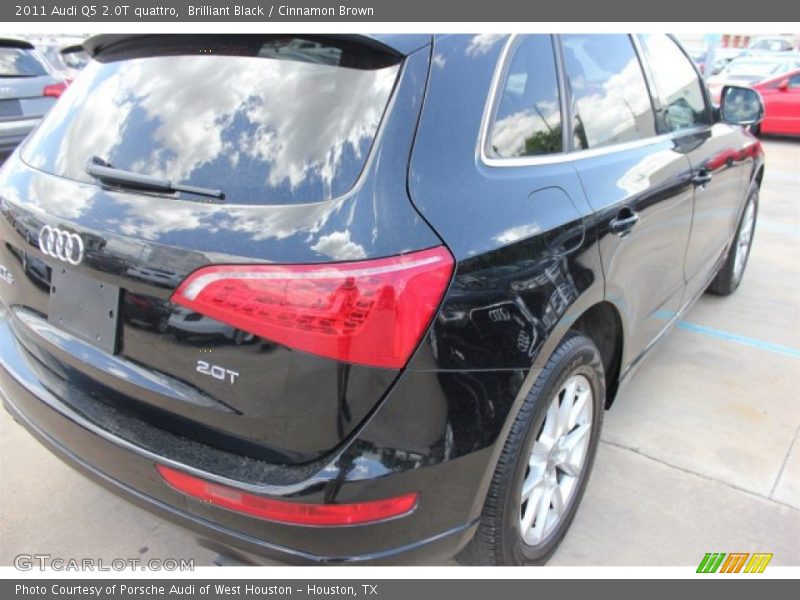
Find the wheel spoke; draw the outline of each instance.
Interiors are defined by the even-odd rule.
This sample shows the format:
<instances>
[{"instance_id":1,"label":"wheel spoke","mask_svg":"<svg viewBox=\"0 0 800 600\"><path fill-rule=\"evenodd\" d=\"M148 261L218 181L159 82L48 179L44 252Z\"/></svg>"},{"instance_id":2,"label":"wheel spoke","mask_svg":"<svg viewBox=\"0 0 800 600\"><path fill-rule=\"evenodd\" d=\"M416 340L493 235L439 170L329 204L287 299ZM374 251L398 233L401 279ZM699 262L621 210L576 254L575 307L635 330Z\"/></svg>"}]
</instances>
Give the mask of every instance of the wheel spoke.
<instances>
[{"instance_id":1,"label":"wheel spoke","mask_svg":"<svg viewBox=\"0 0 800 600\"><path fill-rule=\"evenodd\" d=\"M543 473L539 472L531 471L527 478L523 483L521 494L521 500L524 504L525 500L529 500L531 495L543 482Z\"/></svg>"},{"instance_id":2,"label":"wheel spoke","mask_svg":"<svg viewBox=\"0 0 800 600\"><path fill-rule=\"evenodd\" d=\"M577 423L579 417L586 406L587 402L590 398L591 392L588 388L580 392L574 404L569 416L569 419L566 431L571 432Z\"/></svg>"},{"instance_id":3,"label":"wheel spoke","mask_svg":"<svg viewBox=\"0 0 800 600\"><path fill-rule=\"evenodd\" d=\"M551 503L556 515L562 515L564 510L564 503L561 489L558 483L554 483L551 499Z\"/></svg>"},{"instance_id":4,"label":"wheel spoke","mask_svg":"<svg viewBox=\"0 0 800 600\"><path fill-rule=\"evenodd\" d=\"M549 450L552 446L552 441L547 438L541 439L534 442L534 443L529 461L529 466L534 467L542 465L547 461Z\"/></svg>"},{"instance_id":5,"label":"wheel spoke","mask_svg":"<svg viewBox=\"0 0 800 600\"><path fill-rule=\"evenodd\" d=\"M558 394L552 401L548 409L545 421L543 432L549 439L555 440L558 436L559 431L558 428L559 409L558 398Z\"/></svg>"},{"instance_id":6,"label":"wheel spoke","mask_svg":"<svg viewBox=\"0 0 800 600\"><path fill-rule=\"evenodd\" d=\"M553 488L551 487L544 491L540 499L535 519L535 523L533 528L533 532L537 542L543 540L546 530L547 523L550 512L550 505L553 493Z\"/></svg>"},{"instance_id":7,"label":"wheel spoke","mask_svg":"<svg viewBox=\"0 0 800 600\"><path fill-rule=\"evenodd\" d=\"M587 424L583 424L576 427L573 431L563 438L561 444L561 448L567 451L568 454L572 453L577 446L586 436L589 433L591 426Z\"/></svg>"},{"instance_id":8,"label":"wheel spoke","mask_svg":"<svg viewBox=\"0 0 800 600\"><path fill-rule=\"evenodd\" d=\"M568 430L568 423L575 401L575 397L577 386L577 380L571 379L566 385L560 407L558 413L558 433L561 434Z\"/></svg>"},{"instance_id":9,"label":"wheel spoke","mask_svg":"<svg viewBox=\"0 0 800 600\"><path fill-rule=\"evenodd\" d=\"M543 490L541 486L538 486L528 500L521 521L521 530L524 536L530 529L535 518L538 513L538 509L542 499L543 494Z\"/></svg>"},{"instance_id":10,"label":"wheel spoke","mask_svg":"<svg viewBox=\"0 0 800 600\"><path fill-rule=\"evenodd\" d=\"M580 472L580 467L568 459L556 465L558 469L565 474L571 477L577 477Z\"/></svg>"}]
</instances>

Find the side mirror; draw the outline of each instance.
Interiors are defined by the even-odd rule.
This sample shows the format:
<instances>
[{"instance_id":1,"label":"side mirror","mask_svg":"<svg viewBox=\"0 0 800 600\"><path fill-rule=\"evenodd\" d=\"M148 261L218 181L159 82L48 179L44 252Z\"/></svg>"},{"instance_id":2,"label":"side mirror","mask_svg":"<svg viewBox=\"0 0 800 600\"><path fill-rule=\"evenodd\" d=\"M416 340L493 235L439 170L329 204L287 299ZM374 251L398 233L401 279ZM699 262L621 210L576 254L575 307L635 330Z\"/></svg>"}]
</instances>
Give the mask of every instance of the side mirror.
<instances>
[{"instance_id":1,"label":"side mirror","mask_svg":"<svg viewBox=\"0 0 800 600\"><path fill-rule=\"evenodd\" d=\"M719 110L720 117L723 122L734 125L746 126L755 125L762 120L764 113L763 103L759 93L753 89L735 86L724 86L721 93L721 100Z\"/></svg>"},{"instance_id":2,"label":"side mirror","mask_svg":"<svg viewBox=\"0 0 800 600\"><path fill-rule=\"evenodd\" d=\"M789 80L790 79L786 78L780 81L776 86L779 91L787 91L789 87Z\"/></svg>"}]
</instances>

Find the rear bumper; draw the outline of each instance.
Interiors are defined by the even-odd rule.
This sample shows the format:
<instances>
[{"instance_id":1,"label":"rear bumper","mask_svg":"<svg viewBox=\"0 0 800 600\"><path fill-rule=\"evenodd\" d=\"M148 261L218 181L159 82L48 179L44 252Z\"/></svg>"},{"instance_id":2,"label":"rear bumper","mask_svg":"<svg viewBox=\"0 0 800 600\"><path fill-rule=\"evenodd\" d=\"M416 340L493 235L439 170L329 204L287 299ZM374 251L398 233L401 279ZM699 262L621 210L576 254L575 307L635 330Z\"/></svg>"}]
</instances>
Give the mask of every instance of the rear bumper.
<instances>
[{"instance_id":1,"label":"rear bumper","mask_svg":"<svg viewBox=\"0 0 800 600\"><path fill-rule=\"evenodd\" d=\"M37 116L37 118L6 121L0 122L0 153L6 154L12 152L28 135L36 126L42 118Z\"/></svg>"},{"instance_id":2,"label":"rear bumper","mask_svg":"<svg viewBox=\"0 0 800 600\"><path fill-rule=\"evenodd\" d=\"M457 553L471 538L477 526L479 486L491 455L491 447L456 459L415 468L378 471L374 458L382 452L371 443L354 443L337 458L347 455L347 467L323 468L299 483L265 486L271 493L300 501L319 502L331 495L341 503L390 497L403 492L418 491L421 499L418 508L410 515L375 524L346 527L308 527L267 522L206 504L180 494L162 481L155 468L156 463L169 464L208 478L220 480L220 473L199 473L197 469L157 455L113 433L114 423L102 428L45 387L36 376L38 367L15 338L6 318L0 318L0 390L5 408L44 445L70 465L113 492L158 515L194 531L203 544L256 562L263 558L294 564L344 563L353 562L432 563ZM237 481L226 477L225 482Z\"/></svg>"}]
</instances>

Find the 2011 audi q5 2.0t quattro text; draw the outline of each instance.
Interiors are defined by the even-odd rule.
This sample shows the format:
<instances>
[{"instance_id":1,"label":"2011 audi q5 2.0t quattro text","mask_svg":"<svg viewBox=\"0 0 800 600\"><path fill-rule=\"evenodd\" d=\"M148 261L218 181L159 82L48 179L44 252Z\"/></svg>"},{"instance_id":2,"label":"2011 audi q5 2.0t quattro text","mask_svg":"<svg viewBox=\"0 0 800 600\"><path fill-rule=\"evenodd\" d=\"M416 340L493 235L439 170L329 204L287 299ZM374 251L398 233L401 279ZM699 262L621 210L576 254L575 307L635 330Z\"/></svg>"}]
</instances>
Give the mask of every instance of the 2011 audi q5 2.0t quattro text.
<instances>
[{"instance_id":1,"label":"2011 audi q5 2.0t quattro text","mask_svg":"<svg viewBox=\"0 0 800 600\"><path fill-rule=\"evenodd\" d=\"M581 500L595 457L603 416L654 344L703 291L729 295L741 282L753 237L764 164L761 145L745 128L759 122L763 109L757 92L728 86L715 107L693 63L669 35L285 36L112 35L90 38L85 47L94 59L0 172L0 381L4 403L17 421L66 462L125 498L196 531L199 538L254 562L265 557L290 562L433 561L452 556L476 564L534 564L546 561L566 533Z\"/></svg>"}]
</instances>

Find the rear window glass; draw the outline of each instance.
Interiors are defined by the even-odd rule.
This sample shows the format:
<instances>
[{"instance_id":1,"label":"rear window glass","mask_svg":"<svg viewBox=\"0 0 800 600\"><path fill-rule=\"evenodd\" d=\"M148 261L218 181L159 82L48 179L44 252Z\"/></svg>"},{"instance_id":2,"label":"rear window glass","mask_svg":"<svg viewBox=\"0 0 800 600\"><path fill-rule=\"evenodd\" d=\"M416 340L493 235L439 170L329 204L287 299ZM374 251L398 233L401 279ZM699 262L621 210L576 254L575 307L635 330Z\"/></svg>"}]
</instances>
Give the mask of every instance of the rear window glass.
<instances>
[{"instance_id":1,"label":"rear window glass","mask_svg":"<svg viewBox=\"0 0 800 600\"><path fill-rule=\"evenodd\" d=\"M653 77L665 105L662 124L662 128L669 132L690 128L710 122L700 81L691 63L672 39L662 34L648 34L642 36L650 61Z\"/></svg>"},{"instance_id":2,"label":"rear window glass","mask_svg":"<svg viewBox=\"0 0 800 600\"><path fill-rule=\"evenodd\" d=\"M571 34L562 36L565 68L576 112L576 122L573 128L575 147L582 149L633 141L656 135L655 120L649 93L639 61L629 36L616 34Z\"/></svg>"},{"instance_id":3,"label":"rear window glass","mask_svg":"<svg viewBox=\"0 0 800 600\"><path fill-rule=\"evenodd\" d=\"M23 48L9 47L0 47L0 77L36 77L46 75L47 72L45 68L29 50Z\"/></svg>"},{"instance_id":4,"label":"rear window glass","mask_svg":"<svg viewBox=\"0 0 800 600\"><path fill-rule=\"evenodd\" d=\"M283 37L274 39L240 42L217 38L208 44L173 42L150 48L133 47L90 63L64 95L24 148L23 159L37 168L76 180L93 181L85 172L86 159L95 155L118 169L169 179L174 182L223 190L228 204L267 204L315 202L339 196L352 188L365 164L398 75L400 58L356 44Z\"/></svg>"},{"instance_id":5,"label":"rear window glass","mask_svg":"<svg viewBox=\"0 0 800 600\"><path fill-rule=\"evenodd\" d=\"M515 48L498 97L496 110L490 132L487 153L491 156L502 158L532 156L560 152L562 148L562 129L558 82L552 41L550 35L525 35Z\"/></svg>"},{"instance_id":6,"label":"rear window glass","mask_svg":"<svg viewBox=\"0 0 800 600\"><path fill-rule=\"evenodd\" d=\"M61 55L63 63L68 67L75 69L82 69L88 62L89 58L86 52L82 50L62 50Z\"/></svg>"}]
</instances>

